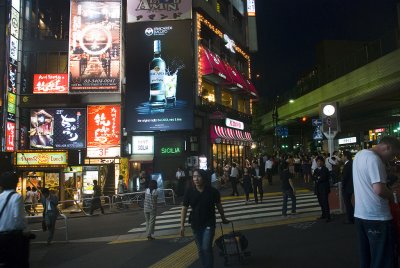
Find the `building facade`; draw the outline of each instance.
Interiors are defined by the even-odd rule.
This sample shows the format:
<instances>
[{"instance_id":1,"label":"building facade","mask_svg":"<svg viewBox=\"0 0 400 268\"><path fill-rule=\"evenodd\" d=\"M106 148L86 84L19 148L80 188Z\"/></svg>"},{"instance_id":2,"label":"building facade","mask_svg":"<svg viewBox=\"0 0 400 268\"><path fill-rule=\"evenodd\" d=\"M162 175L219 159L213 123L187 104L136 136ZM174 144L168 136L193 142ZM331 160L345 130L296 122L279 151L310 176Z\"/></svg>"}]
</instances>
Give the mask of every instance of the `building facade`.
<instances>
[{"instance_id":1,"label":"building facade","mask_svg":"<svg viewBox=\"0 0 400 268\"><path fill-rule=\"evenodd\" d=\"M161 174L165 180L173 180L178 166L190 169L198 167L220 170L224 160L241 164L250 156L251 135L250 127L253 102L259 97L251 81L251 64L250 51L256 50L254 1L177 1L118 0L98 1L29 1L11 0L2 2L1 16L5 18L0 36L6 45L0 48L0 55L5 63L0 70L5 80L1 87L2 159L15 167L21 174L20 188L23 193L26 186L47 187L59 192L61 198L67 200L92 194L93 179L99 180L105 194L114 194L118 177L122 174L131 189L135 189L135 179L140 171L144 170L149 174Z\"/></svg>"}]
</instances>

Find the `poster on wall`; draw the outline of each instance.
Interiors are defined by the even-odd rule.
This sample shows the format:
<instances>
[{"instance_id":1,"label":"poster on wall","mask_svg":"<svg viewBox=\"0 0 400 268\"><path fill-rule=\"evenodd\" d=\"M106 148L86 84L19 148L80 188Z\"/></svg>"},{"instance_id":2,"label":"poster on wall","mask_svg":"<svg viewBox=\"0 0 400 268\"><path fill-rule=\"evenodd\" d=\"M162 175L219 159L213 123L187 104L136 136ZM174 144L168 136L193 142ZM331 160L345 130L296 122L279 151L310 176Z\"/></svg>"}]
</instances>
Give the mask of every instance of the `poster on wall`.
<instances>
[{"instance_id":1,"label":"poster on wall","mask_svg":"<svg viewBox=\"0 0 400 268\"><path fill-rule=\"evenodd\" d=\"M126 130L134 131L181 130L193 128L194 73L193 39L191 21L148 22L127 24L126 74L127 80L127 86L125 102Z\"/></svg>"},{"instance_id":2,"label":"poster on wall","mask_svg":"<svg viewBox=\"0 0 400 268\"><path fill-rule=\"evenodd\" d=\"M120 105L92 105L88 106L87 117L87 157L115 157L120 155L120 127L121 129L120 120Z\"/></svg>"},{"instance_id":3,"label":"poster on wall","mask_svg":"<svg viewBox=\"0 0 400 268\"><path fill-rule=\"evenodd\" d=\"M30 128L29 132L30 146L32 148L43 148L50 149L55 148L70 149L85 148L86 118L86 109L64 108L66 109L39 109L31 110Z\"/></svg>"},{"instance_id":4,"label":"poster on wall","mask_svg":"<svg viewBox=\"0 0 400 268\"><path fill-rule=\"evenodd\" d=\"M68 74L34 74L33 90L33 94L68 94Z\"/></svg>"},{"instance_id":5,"label":"poster on wall","mask_svg":"<svg viewBox=\"0 0 400 268\"><path fill-rule=\"evenodd\" d=\"M154 21L179 20L188 19L192 18L192 0L131 0L127 0L127 22L129 23L133 22Z\"/></svg>"},{"instance_id":6,"label":"poster on wall","mask_svg":"<svg viewBox=\"0 0 400 268\"><path fill-rule=\"evenodd\" d=\"M119 92L120 88L120 49L121 5L120 0L109 0L85 1L71 0L71 7L70 31L69 50L69 93L80 93Z\"/></svg>"}]
</instances>

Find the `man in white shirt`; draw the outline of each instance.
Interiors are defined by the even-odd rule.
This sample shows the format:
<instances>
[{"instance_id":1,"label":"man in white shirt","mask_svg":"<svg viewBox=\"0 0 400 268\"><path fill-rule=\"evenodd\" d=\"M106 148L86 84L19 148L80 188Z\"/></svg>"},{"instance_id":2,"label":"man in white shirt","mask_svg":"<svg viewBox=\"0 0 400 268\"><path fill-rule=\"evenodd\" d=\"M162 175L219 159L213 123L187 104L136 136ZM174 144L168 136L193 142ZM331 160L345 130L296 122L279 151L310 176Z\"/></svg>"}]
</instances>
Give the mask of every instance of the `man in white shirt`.
<instances>
[{"instance_id":1,"label":"man in white shirt","mask_svg":"<svg viewBox=\"0 0 400 268\"><path fill-rule=\"evenodd\" d=\"M184 195L186 182L185 173L182 168L183 167L178 167L178 169L176 173L177 185L177 194L178 196L182 196Z\"/></svg>"},{"instance_id":2,"label":"man in white shirt","mask_svg":"<svg viewBox=\"0 0 400 268\"><path fill-rule=\"evenodd\" d=\"M395 240L395 231L389 206L389 201L393 201L393 192L386 187L387 177L385 163L390 160L396 155L400 153L400 141L393 137L388 136L382 138L381 142L373 148L368 150L363 150L357 153L353 162L353 177L355 201L355 211L354 215L359 241L360 267L396 267Z\"/></svg>"},{"instance_id":3,"label":"man in white shirt","mask_svg":"<svg viewBox=\"0 0 400 268\"><path fill-rule=\"evenodd\" d=\"M18 182L18 177L12 172L5 172L0 175L0 252L0 267L29 267L29 247L24 247L23 233L22 233L26 226L23 200L22 196L14 191Z\"/></svg>"},{"instance_id":4,"label":"man in white shirt","mask_svg":"<svg viewBox=\"0 0 400 268\"><path fill-rule=\"evenodd\" d=\"M272 185L272 176L273 162L270 156L268 156L266 161L265 162L265 173L266 173L269 184L270 185Z\"/></svg>"}]
</instances>

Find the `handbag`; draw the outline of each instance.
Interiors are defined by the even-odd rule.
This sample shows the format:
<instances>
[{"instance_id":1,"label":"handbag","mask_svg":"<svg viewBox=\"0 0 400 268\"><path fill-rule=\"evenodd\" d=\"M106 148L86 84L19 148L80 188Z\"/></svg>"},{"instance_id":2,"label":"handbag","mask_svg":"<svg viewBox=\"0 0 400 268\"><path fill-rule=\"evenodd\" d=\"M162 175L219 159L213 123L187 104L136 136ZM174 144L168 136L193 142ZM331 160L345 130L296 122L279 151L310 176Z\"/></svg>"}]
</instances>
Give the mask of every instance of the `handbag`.
<instances>
[{"instance_id":1,"label":"handbag","mask_svg":"<svg viewBox=\"0 0 400 268\"><path fill-rule=\"evenodd\" d=\"M43 232L47 231L47 225L44 218L43 219L41 223L42 224L42 228Z\"/></svg>"},{"instance_id":2,"label":"handbag","mask_svg":"<svg viewBox=\"0 0 400 268\"><path fill-rule=\"evenodd\" d=\"M393 223L394 223L397 235L396 239L397 241L397 245L400 245L400 204L398 203L390 202L389 205L390 205L390 209L393 219ZM397 246L397 252L400 257L400 246Z\"/></svg>"}]
</instances>

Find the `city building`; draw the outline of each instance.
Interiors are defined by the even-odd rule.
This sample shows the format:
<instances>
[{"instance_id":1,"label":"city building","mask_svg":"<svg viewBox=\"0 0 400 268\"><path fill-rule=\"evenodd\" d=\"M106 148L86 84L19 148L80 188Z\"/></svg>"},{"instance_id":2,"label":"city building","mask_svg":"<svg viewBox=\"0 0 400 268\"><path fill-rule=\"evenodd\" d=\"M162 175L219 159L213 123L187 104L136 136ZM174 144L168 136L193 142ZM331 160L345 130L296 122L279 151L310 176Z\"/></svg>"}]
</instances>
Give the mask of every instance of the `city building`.
<instances>
[{"instance_id":1,"label":"city building","mask_svg":"<svg viewBox=\"0 0 400 268\"><path fill-rule=\"evenodd\" d=\"M115 194L119 175L123 176L130 189L134 189L139 171L144 170L149 174L161 174L165 180L174 180L176 169L180 166L189 170L196 167L220 169L224 159L242 164L245 158L250 157L251 133L250 126L253 102L258 100L258 94L251 81L251 53L257 50L254 1L231 0L187 1L168 0L152 1L143 0L113 1L28 1L1 1L2 30L1 35L0 57L6 64L0 67L0 73L7 81L1 86L2 160L15 167L21 176L20 188L23 192L26 186L48 187L59 192L61 199L75 199L92 193L93 180L99 180L105 194Z\"/></svg>"}]
</instances>

